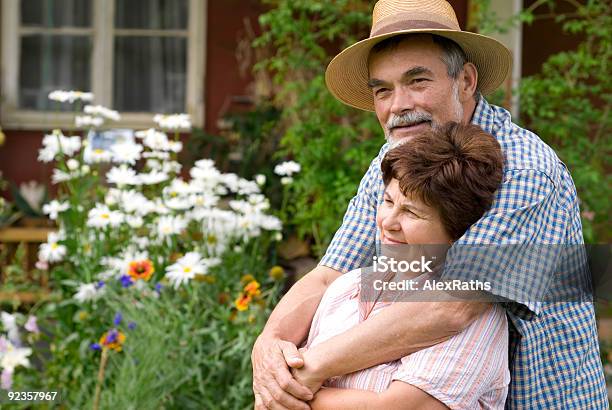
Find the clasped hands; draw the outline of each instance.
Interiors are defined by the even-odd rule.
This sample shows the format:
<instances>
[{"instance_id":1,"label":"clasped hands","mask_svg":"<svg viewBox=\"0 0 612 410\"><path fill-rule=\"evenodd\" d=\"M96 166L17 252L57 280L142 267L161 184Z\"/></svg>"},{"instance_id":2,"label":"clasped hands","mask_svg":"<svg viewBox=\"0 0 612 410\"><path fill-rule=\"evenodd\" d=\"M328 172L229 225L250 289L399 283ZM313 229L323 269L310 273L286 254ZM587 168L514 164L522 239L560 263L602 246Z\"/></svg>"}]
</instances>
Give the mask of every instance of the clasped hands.
<instances>
[{"instance_id":1,"label":"clasped hands","mask_svg":"<svg viewBox=\"0 0 612 410\"><path fill-rule=\"evenodd\" d=\"M253 389L255 397L255 410L274 409L306 410L311 409L307 402L313 399L314 395L320 388L322 384L327 378L318 366L312 355L305 349L298 349L293 343L274 338L268 338L262 335L255 342L252 354L253 376Z\"/></svg>"}]
</instances>

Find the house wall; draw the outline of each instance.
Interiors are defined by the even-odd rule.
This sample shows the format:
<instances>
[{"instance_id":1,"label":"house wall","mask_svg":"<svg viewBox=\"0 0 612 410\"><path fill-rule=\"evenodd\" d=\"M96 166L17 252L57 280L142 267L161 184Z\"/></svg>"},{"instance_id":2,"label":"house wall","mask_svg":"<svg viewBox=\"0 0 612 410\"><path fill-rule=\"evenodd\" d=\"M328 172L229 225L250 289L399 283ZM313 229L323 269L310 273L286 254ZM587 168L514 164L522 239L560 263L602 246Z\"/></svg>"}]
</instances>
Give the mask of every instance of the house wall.
<instances>
[{"instance_id":1,"label":"house wall","mask_svg":"<svg viewBox=\"0 0 612 410\"><path fill-rule=\"evenodd\" d=\"M257 18L263 9L259 0L208 0L208 19L205 49L206 67L206 74L204 94L205 124L206 131L213 133L217 131L217 120L230 105L231 96L243 95L251 79L248 70L240 72L236 58L236 46L245 36L245 21L250 21L252 27L257 29ZM37 154L45 130L35 131L18 131L4 129L7 138L5 144L0 147L0 170L5 178L18 184L32 180L49 183L53 167L37 162ZM2 196L10 197L5 191Z\"/></svg>"}]
</instances>

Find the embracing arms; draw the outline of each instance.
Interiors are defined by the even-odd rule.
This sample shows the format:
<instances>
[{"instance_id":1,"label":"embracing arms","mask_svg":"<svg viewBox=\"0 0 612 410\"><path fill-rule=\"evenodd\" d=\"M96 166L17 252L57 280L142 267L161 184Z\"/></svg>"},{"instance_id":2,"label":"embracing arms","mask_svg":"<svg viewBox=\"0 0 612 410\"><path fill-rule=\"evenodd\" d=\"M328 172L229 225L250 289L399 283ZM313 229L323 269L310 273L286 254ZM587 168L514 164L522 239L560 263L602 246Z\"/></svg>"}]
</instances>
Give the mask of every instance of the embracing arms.
<instances>
[{"instance_id":1,"label":"embracing arms","mask_svg":"<svg viewBox=\"0 0 612 410\"><path fill-rule=\"evenodd\" d=\"M313 401L310 403L312 410L372 410L385 409L408 410L443 410L448 408L445 405L419 388L400 381L395 381L390 385L388 389L380 393L364 390L329 388L323 388L318 391Z\"/></svg>"},{"instance_id":2,"label":"embracing arms","mask_svg":"<svg viewBox=\"0 0 612 410\"><path fill-rule=\"evenodd\" d=\"M449 296L442 292L435 302L396 303L365 322L305 352L302 356L295 346L307 337L311 321L325 289L339 274L334 270L319 266L307 275L292 288L278 305L254 347L252 354L256 408L307 409L306 401L312 399L313 395L327 378L348 373L393 360L446 340L466 328L489 304L458 301L449 302ZM323 398L330 400L334 389L326 392ZM287 366L293 367L295 379L290 374Z\"/></svg>"}]
</instances>

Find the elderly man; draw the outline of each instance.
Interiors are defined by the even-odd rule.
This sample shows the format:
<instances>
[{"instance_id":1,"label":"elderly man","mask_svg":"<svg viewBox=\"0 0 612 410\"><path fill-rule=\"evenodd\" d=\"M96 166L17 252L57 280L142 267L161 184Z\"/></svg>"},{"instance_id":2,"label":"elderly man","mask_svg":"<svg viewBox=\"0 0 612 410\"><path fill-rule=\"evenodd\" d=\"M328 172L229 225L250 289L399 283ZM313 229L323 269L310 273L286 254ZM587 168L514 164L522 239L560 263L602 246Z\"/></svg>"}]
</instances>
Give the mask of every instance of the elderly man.
<instances>
[{"instance_id":1,"label":"elderly man","mask_svg":"<svg viewBox=\"0 0 612 410\"><path fill-rule=\"evenodd\" d=\"M326 74L327 87L341 101L359 109L375 111L388 141L371 164L347 210L342 224L320 264L292 287L275 309L253 349L252 355L256 408L308 409L307 403L326 379L394 360L444 341L462 331L490 305L481 301L464 299L450 303L444 293L425 301L395 304L374 317L302 354L297 348L305 339L314 313L326 288L341 274L372 263L377 241L375 215L384 190L379 164L390 144L450 121L476 124L497 138L506 158L503 181L491 209L454 244L579 244L583 242L576 191L568 171L553 151L534 134L515 125L506 110L490 105L482 96L499 86L510 71L511 55L505 47L491 38L460 30L452 7L445 0L379 0L374 9L371 36L344 50L331 61ZM548 299L544 297L559 281L550 279L571 262L565 257L540 267L535 277L506 259L489 260L486 266L476 264L456 274L463 278L491 282L491 294L502 300L510 323L510 363L511 381L506 407L532 409L608 408L607 393L599 353L593 303Z\"/></svg>"}]
</instances>

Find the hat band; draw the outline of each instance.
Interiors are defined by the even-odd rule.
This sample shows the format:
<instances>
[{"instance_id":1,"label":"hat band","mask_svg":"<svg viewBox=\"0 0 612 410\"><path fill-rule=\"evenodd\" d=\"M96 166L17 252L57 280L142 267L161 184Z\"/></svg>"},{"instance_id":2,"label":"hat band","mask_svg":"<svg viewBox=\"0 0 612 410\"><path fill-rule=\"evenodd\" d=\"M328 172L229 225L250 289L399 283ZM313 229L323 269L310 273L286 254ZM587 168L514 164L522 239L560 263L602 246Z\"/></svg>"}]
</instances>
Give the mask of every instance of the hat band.
<instances>
[{"instance_id":1,"label":"hat band","mask_svg":"<svg viewBox=\"0 0 612 410\"><path fill-rule=\"evenodd\" d=\"M410 30L419 29L446 29L458 31L456 29L446 25L435 22L424 20L412 20L410 21L402 21L389 24L372 30L370 37L387 34L398 31Z\"/></svg>"}]
</instances>

